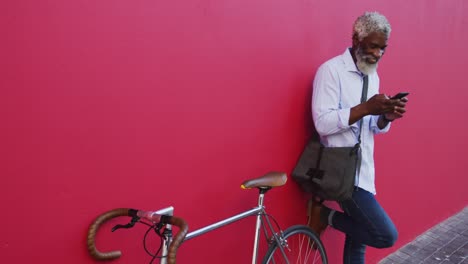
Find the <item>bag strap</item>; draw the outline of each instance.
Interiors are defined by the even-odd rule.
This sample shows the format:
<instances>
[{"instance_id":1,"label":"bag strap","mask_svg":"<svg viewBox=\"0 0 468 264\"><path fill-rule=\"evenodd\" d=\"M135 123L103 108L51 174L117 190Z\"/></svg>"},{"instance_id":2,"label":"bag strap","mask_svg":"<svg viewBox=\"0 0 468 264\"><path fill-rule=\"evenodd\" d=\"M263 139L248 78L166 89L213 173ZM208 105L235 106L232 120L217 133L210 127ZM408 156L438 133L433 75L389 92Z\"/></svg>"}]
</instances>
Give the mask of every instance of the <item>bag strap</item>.
<instances>
[{"instance_id":1,"label":"bag strap","mask_svg":"<svg viewBox=\"0 0 468 264\"><path fill-rule=\"evenodd\" d=\"M367 100L368 82L368 75L365 75L363 79L363 86L361 98L361 103L363 103ZM362 125L363 121L364 118L361 118L359 122L359 130L358 144L362 143L361 142Z\"/></svg>"},{"instance_id":2,"label":"bag strap","mask_svg":"<svg viewBox=\"0 0 468 264\"><path fill-rule=\"evenodd\" d=\"M356 161L356 170L357 178L356 189L359 184L360 173L362 157L362 151L360 147L361 141L362 125L364 118L361 118L359 122L360 130L359 134L358 143L356 144L356 148L358 152L358 157ZM363 88L361 98L361 103L363 103L367 100L368 82L368 75L365 75L363 79Z\"/></svg>"}]
</instances>

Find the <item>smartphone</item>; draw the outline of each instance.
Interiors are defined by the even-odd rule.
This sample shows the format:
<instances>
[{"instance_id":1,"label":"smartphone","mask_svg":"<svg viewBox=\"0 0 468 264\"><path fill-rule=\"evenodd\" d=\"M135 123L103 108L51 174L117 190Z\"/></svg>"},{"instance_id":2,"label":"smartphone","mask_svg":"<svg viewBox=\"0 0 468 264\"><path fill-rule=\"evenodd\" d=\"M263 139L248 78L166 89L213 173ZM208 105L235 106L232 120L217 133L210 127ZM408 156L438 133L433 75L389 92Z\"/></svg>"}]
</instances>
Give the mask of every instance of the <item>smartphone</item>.
<instances>
[{"instance_id":1,"label":"smartphone","mask_svg":"<svg viewBox=\"0 0 468 264\"><path fill-rule=\"evenodd\" d=\"M409 92L401 92L391 97L390 99L400 99L407 96L408 94L409 96Z\"/></svg>"}]
</instances>

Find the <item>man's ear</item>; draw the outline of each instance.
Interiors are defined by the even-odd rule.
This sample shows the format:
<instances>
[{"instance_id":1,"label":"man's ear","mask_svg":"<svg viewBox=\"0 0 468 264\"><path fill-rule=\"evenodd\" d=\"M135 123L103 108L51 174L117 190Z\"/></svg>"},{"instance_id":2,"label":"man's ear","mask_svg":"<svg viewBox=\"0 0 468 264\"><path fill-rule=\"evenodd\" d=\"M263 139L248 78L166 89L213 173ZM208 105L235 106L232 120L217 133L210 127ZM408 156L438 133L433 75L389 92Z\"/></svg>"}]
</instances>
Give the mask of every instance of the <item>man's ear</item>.
<instances>
[{"instance_id":1,"label":"man's ear","mask_svg":"<svg viewBox=\"0 0 468 264\"><path fill-rule=\"evenodd\" d=\"M358 46L360 41L359 42L358 34L356 33L354 33L352 39L353 48Z\"/></svg>"}]
</instances>

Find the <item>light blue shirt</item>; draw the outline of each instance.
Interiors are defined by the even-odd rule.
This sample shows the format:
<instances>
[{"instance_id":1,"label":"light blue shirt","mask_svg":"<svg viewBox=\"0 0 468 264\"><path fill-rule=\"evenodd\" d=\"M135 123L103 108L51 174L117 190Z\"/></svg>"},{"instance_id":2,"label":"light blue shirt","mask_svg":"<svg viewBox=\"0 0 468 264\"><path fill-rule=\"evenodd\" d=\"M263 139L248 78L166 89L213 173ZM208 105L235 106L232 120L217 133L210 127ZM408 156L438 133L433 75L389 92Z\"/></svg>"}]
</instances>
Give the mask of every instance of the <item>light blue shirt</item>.
<instances>
[{"instance_id":1,"label":"light blue shirt","mask_svg":"<svg viewBox=\"0 0 468 264\"><path fill-rule=\"evenodd\" d=\"M312 114L316 130L320 136L322 144L327 147L344 147L353 146L358 142L359 130L359 121L349 126L350 109L356 105L360 104L363 86L363 75L357 68L353 60L349 48L344 53L322 64L317 71L313 84L312 107ZM387 132L390 128L390 124L380 130L377 124L379 116L370 115L363 118L361 139L362 157L361 167L359 171L359 175L356 175L356 185L374 194L376 193L375 184L374 147L374 134ZM367 99L379 93L379 78L377 73L369 74L369 81Z\"/></svg>"}]
</instances>

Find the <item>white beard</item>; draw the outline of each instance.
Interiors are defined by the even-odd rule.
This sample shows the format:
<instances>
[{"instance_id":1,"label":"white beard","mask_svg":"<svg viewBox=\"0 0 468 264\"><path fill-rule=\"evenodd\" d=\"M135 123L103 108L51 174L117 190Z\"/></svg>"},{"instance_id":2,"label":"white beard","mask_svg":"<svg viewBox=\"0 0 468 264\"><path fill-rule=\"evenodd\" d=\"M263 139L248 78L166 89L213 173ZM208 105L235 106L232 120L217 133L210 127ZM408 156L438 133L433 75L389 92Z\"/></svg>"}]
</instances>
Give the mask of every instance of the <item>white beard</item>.
<instances>
[{"instance_id":1,"label":"white beard","mask_svg":"<svg viewBox=\"0 0 468 264\"><path fill-rule=\"evenodd\" d=\"M360 47L356 50L355 54L356 60L356 65L359 70L366 75L369 75L375 73L377 69L378 65L378 63L373 64L367 63L366 59L372 57L369 55L363 55Z\"/></svg>"}]
</instances>

